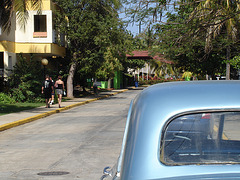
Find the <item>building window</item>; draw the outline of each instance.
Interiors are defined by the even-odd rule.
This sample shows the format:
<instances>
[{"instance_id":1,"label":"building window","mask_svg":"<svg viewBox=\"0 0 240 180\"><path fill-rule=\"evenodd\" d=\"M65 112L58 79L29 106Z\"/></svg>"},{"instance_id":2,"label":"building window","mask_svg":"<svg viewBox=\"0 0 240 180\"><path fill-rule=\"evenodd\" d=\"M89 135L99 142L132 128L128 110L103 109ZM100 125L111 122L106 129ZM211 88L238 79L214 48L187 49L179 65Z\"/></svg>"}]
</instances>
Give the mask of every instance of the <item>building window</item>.
<instances>
[{"instance_id":1,"label":"building window","mask_svg":"<svg viewBox=\"0 0 240 180\"><path fill-rule=\"evenodd\" d=\"M47 36L47 25L46 21L47 17L46 15L34 15L34 28L33 37L36 38L46 38Z\"/></svg>"},{"instance_id":2,"label":"building window","mask_svg":"<svg viewBox=\"0 0 240 180\"><path fill-rule=\"evenodd\" d=\"M34 32L47 32L46 19L46 15L34 15Z\"/></svg>"}]
</instances>

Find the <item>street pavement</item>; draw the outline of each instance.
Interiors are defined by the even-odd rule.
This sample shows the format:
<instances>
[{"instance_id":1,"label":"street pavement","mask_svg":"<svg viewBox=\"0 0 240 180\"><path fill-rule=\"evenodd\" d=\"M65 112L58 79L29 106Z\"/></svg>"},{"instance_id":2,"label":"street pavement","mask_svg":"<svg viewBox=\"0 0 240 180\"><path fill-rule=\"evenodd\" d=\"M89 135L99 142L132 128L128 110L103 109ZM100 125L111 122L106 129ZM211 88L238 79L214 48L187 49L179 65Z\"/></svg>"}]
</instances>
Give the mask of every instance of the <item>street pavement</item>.
<instances>
[{"instance_id":1,"label":"street pavement","mask_svg":"<svg viewBox=\"0 0 240 180\"><path fill-rule=\"evenodd\" d=\"M81 98L75 98L61 103L61 108L58 107L58 104L51 105L51 107L49 108L45 108L45 105L40 107L28 110L15 113L12 113L0 116L0 131L3 131L20 125L34 121L38 119L46 117L69 109L75 107L88 103L112 96L119 93L127 91L129 89L116 89L118 90L113 90L104 92L100 92L97 96L92 96ZM134 87L129 87L132 88Z\"/></svg>"},{"instance_id":2,"label":"street pavement","mask_svg":"<svg viewBox=\"0 0 240 180\"><path fill-rule=\"evenodd\" d=\"M115 90L107 93L103 92L99 95L100 100L94 97L89 98L85 101L80 102L75 99L72 105L64 106L66 109L82 102L91 102L82 106L75 107L59 113L57 113L30 123L1 132L0 141L0 179L7 180L81 180L88 180L99 179L105 166L113 166L117 161L121 148L122 141L129 105L130 103L143 88L136 88L134 89ZM60 109L52 107L52 111ZM112 97L105 98L108 95ZM40 113L39 116L45 113Z\"/></svg>"}]
</instances>

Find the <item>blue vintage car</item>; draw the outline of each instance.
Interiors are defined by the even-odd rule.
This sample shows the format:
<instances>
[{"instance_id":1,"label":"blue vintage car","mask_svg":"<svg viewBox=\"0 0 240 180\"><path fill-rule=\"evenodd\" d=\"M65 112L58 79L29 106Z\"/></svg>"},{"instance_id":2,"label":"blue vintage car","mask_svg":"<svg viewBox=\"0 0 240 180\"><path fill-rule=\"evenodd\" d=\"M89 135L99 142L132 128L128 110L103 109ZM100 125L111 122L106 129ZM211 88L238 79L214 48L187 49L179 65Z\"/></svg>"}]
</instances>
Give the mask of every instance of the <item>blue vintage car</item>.
<instances>
[{"instance_id":1,"label":"blue vintage car","mask_svg":"<svg viewBox=\"0 0 240 180\"><path fill-rule=\"evenodd\" d=\"M105 167L104 174L101 179L130 180L143 180L176 179L180 180L211 179L217 180L228 179L240 179L240 81L194 81L190 82L178 82L157 84L143 90L132 102L129 109L123 140L122 147L119 158L116 164L113 168Z\"/></svg>"}]
</instances>

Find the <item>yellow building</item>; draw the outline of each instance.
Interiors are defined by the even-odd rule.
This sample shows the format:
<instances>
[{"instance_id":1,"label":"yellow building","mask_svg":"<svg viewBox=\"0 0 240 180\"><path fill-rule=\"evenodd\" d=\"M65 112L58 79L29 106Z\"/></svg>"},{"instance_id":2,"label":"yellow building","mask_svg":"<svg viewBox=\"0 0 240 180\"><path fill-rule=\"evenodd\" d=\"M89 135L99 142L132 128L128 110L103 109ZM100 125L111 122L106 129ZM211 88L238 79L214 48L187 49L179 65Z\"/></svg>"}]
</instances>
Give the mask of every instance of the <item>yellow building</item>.
<instances>
[{"instance_id":1,"label":"yellow building","mask_svg":"<svg viewBox=\"0 0 240 180\"><path fill-rule=\"evenodd\" d=\"M25 29L16 19L16 16L12 18L11 25L11 29L10 33L3 32L0 27L0 77L8 77L9 73L8 69L12 70L17 61L18 55L20 53L27 56L32 53L36 59L40 61L40 60L44 58L48 59L50 57L61 57L65 56L65 35L58 33L54 29L54 10L58 7L50 0L42 0L42 9L41 14L38 14L36 10L28 10L29 16L25 25Z\"/></svg>"}]
</instances>

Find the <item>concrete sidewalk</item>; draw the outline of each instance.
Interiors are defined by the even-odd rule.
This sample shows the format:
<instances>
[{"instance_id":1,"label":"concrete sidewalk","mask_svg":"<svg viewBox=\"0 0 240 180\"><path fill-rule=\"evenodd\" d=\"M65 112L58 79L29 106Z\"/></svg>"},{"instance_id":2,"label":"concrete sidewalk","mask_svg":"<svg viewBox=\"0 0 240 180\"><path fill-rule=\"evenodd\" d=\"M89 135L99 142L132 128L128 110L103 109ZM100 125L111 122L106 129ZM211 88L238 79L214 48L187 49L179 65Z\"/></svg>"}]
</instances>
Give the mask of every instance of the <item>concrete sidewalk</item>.
<instances>
[{"instance_id":1,"label":"concrete sidewalk","mask_svg":"<svg viewBox=\"0 0 240 180\"><path fill-rule=\"evenodd\" d=\"M123 92L127 91L129 89L122 89L118 90L113 90L105 92L101 92L95 97L94 95L92 96L81 98L75 98L71 100L67 100L67 101L61 103L62 108L58 108L58 104L51 105L51 108L45 108L45 105L41 107L35 108L30 110L22 111L17 113L13 113L0 116L0 131L6 130L23 124L28 123L35 120L49 116L56 113L60 113L61 112L69 109L75 107L101 99Z\"/></svg>"}]
</instances>

